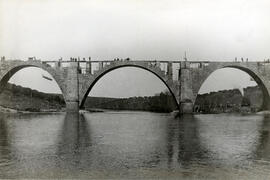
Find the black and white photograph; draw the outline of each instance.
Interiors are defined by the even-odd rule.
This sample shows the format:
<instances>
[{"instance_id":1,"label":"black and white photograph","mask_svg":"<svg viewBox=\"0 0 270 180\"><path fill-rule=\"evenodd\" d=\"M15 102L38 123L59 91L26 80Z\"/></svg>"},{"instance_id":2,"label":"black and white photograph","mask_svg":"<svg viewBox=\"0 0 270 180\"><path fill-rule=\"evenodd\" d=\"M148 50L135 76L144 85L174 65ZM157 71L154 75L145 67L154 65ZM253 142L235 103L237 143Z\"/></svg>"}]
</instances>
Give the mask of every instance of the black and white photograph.
<instances>
[{"instance_id":1,"label":"black and white photograph","mask_svg":"<svg viewBox=\"0 0 270 180\"><path fill-rule=\"evenodd\" d=\"M270 180L270 0L264 0L28 0L0 0L0 179L146 179L221 180Z\"/></svg>"}]
</instances>

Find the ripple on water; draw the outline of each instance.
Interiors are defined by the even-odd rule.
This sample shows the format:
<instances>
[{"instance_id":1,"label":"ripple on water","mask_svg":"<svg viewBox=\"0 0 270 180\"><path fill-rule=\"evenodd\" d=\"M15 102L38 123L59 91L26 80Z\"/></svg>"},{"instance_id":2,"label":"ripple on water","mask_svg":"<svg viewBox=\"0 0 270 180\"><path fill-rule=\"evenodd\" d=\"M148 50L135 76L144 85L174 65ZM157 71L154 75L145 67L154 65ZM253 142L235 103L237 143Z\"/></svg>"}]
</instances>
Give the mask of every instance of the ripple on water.
<instances>
[{"instance_id":1,"label":"ripple on water","mask_svg":"<svg viewBox=\"0 0 270 180\"><path fill-rule=\"evenodd\" d=\"M171 178L194 179L268 179L270 175L270 119L261 115L250 115L246 116L221 114L217 115L206 115L186 116L175 120L170 114L142 112L118 111L120 112L91 113L79 114L35 114L4 116L0 116L0 178L133 178L158 178L167 179Z\"/></svg>"}]
</instances>

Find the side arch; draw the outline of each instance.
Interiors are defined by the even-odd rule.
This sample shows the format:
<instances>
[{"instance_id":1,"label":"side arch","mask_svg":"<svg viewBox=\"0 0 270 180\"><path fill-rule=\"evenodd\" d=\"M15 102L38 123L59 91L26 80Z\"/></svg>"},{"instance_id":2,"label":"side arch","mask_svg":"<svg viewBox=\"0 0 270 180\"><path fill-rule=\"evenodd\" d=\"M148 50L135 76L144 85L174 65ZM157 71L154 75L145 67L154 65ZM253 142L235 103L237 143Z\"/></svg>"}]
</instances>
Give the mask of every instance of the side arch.
<instances>
[{"instance_id":1,"label":"side arch","mask_svg":"<svg viewBox=\"0 0 270 180\"><path fill-rule=\"evenodd\" d=\"M270 109L270 91L269 87L266 86L270 83L264 78L265 77L259 75L259 74L252 70L248 68L240 66L226 66L225 68L227 67L234 68L241 70L245 72L251 76L255 81L260 88L263 94L263 101L262 108L263 110L267 110Z\"/></svg>"},{"instance_id":2,"label":"side arch","mask_svg":"<svg viewBox=\"0 0 270 180\"><path fill-rule=\"evenodd\" d=\"M174 100L176 105L178 108L179 110L179 105L176 93L175 92L173 89L173 84L171 80L165 77L161 77L160 74L162 74L162 73L140 65L130 64L124 64L122 65L114 66L110 68L108 68L100 73L96 73L99 75L97 75L92 79L94 80L90 80L87 85L87 90L81 90L81 91L83 94L82 98L80 101L79 107L82 108L84 107L84 104L89 93L97 82L105 75L110 72L117 69L127 67L133 67L146 70L147 71L153 74L157 77L163 82L170 92L173 97Z\"/></svg>"},{"instance_id":3,"label":"side arch","mask_svg":"<svg viewBox=\"0 0 270 180\"><path fill-rule=\"evenodd\" d=\"M49 66L43 65L44 64L39 65L31 64L19 64L17 65L11 65L6 68L6 69L1 71L0 76L0 93L3 91L10 78L16 73L22 69L29 67L35 67L43 70L49 73L53 78L60 89L62 93L64 101L66 102L65 91L65 87L64 87L59 74Z\"/></svg>"},{"instance_id":4,"label":"side arch","mask_svg":"<svg viewBox=\"0 0 270 180\"><path fill-rule=\"evenodd\" d=\"M250 68L245 66L235 65L221 65L221 66L213 68L213 69L205 71L207 73L201 73L201 79L197 85L197 86L194 87L193 91L195 96L194 103L195 104L199 91L202 85L207 79L211 74L220 69L228 68L232 68L237 69L246 73L254 79L257 84L260 88L263 94L263 99L262 110L269 110L270 108L270 84L267 80L260 72L257 68Z\"/></svg>"}]
</instances>

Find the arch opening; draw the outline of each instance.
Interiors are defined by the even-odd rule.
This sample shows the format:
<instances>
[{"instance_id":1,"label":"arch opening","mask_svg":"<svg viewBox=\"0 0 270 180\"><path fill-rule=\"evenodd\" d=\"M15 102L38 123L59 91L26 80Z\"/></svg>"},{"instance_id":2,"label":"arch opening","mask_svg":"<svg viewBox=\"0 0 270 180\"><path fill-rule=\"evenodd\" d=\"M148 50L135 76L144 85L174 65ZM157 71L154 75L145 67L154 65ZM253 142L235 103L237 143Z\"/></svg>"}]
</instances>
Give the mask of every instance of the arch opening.
<instances>
[{"instance_id":1,"label":"arch opening","mask_svg":"<svg viewBox=\"0 0 270 180\"><path fill-rule=\"evenodd\" d=\"M52 75L46 70L40 67L31 65L21 65L10 69L0 80L0 98L1 106L6 108L25 111L33 111L37 112L44 111L58 111L62 110L65 106L65 99L63 95L62 90L58 83Z\"/></svg>"},{"instance_id":2,"label":"arch opening","mask_svg":"<svg viewBox=\"0 0 270 180\"><path fill-rule=\"evenodd\" d=\"M216 70L209 75L203 82L196 96L194 106L194 112L200 113L208 113L231 112L255 112L268 109L269 107L269 94L267 89L261 78L254 72L252 70L245 67L237 66L226 66ZM216 76L215 79L211 77ZM216 87L210 87L214 85Z\"/></svg>"},{"instance_id":3,"label":"arch opening","mask_svg":"<svg viewBox=\"0 0 270 180\"><path fill-rule=\"evenodd\" d=\"M171 96L173 103L175 107L174 109L180 108L179 107L175 94L164 78L157 74L159 73L152 70L142 66L136 65L120 65L122 66L117 66L106 70L97 76L89 86L81 101L80 106L81 109L85 108L86 99L92 90L96 91L93 88L104 78L106 78L106 75L109 75L109 73L116 73L118 72L114 70L117 70L128 71L124 73L128 74L127 72L133 69L134 70L147 72L148 73L152 76L157 79L158 82L162 81L161 82L162 85L166 87L163 89L168 91L160 91L159 94L160 96L165 94L167 96ZM144 95L136 95L136 94L132 96L133 97L136 97L134 96L145 98L146 96ZM152 83L147 83L144 85L148 86ZM136 87L128 87L131 89L136 89ZM122 79L120 80L124 82L123 78L119 78ZM127 95L126 98L121 98L124 99L128 99ZM153 94L153 96L148 96L149 97L153 97L155 95ZM158 95L156 94L155 94L156 97ZM131 98L131 97L130 95L129 98Z\"/></svg>"}]
</instances>

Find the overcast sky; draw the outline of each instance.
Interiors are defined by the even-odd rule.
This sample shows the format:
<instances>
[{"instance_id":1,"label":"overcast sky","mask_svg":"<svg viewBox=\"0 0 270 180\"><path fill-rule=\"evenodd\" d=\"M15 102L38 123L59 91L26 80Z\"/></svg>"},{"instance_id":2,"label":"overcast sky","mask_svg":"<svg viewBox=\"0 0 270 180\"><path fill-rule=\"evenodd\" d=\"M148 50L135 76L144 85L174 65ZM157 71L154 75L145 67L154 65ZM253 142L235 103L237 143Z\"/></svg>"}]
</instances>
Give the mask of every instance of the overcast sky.
<instances>
[{"instance_id":1,"label":"overcast sky","mask_svg":"<svg viewBox=\"0 0 270 180\"><path fill-rule=\"evenodd\" d=\"M55 60L61 57L65 59L74 56L86 57L90 56L94 59L112 59L116 57L136 59L181 60L186 50L189 60L232 60L236 57L244 57L254 61L270 58L270 0L264 0L146 0L45 0L0 0L0 55L8 58L25 59L30 56L35 56L44 60ZM118 78L117 81L122 83L124 87L131 87L135 84L127 84L136 78L140 83L152 86L152 94L156 91L158 86L162 89L165 85L156 85L155 77L149 74L141 77L141 70L132 70L133 74L130 81L126 81L127 76L130 69L120 69L110 74L110 80ZM243 76L238 76L239 82L234 82L235 77L225 84L229 87L242 86L250 82L239 79ZM94 89L102 95L106 90L102 82L106 83L106 75ZM44 91L52 91L48 81L36 80L48 88ZM31 74L25 70L24 77L33 76L33 70ZM119 89L112 90L110 95L119 94ZM128 96L127 90L123 89L120 93L124 96ZM134 94L140 95L143 90L139 88ZM222 73L216 76L221 79L225 77ZM27 85L35 86L35 80ZM22 79L16 83L22 83ZM149 89L144 92L150 93ZM145 77L149 75L151 78ZM210 85L214 84L214 80Z\"/></svg>"}]
</instances>

